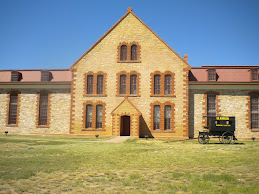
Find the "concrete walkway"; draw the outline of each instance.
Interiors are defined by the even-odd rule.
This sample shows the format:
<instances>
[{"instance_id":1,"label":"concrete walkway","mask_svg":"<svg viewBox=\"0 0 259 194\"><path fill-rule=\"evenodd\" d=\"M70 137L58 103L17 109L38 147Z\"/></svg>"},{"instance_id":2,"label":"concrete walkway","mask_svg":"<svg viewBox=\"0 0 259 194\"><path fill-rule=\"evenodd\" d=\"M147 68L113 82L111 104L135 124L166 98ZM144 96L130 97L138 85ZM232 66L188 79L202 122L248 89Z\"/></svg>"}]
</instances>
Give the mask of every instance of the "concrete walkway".
<instances>
[{"instance_id":1,"label":"concrete walkway","mask_svg":"<svg viewBox=\"0 0 259 194\"><path fill-rule=\"evenodd\" d=\"M104 141L102 142L116 143L120 143L124 141L129 138L131 137L129 136L119 136L117 137L116 137L112 139Z\"/></svg>"}]
</instances>

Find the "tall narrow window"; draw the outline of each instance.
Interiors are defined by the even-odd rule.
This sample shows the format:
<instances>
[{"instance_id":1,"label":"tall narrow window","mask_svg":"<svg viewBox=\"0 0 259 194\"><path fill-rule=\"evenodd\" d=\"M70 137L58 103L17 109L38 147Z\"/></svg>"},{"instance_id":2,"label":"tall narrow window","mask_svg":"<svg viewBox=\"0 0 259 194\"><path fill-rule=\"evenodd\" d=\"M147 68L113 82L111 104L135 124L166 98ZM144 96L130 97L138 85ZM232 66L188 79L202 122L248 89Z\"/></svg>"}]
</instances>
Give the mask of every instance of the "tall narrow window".
<instances>
[{"instance_id":1,"label":"tall narrow window","mask_svg":"<svg viewBox=\"0 0 259 194\"><path fill-rule=\"evenodd\" d=\"M137 48L138 50L137 45L136 46L135 44L131 46L131 60L134 60L132 61L137 60Z\"/></svg>"},{"instance_id":2,"label":"tall narrow window","mask_svg":"<svg viewBox=\"0 0 259 194\"><path fill-rule=\"evenodd\" d=\"M10 94L10 98L9 111L9 115L8 124L17 124L17 110L18 98L18 94Z\"/></svg>"},{"instance_id":3,"label":"tall narrow window","mask_svg":"<svg viewBox=\"0 0 259 194\"><path fill-rule=\"evenodd\" d=\"M50 72L48 71L41 71L41 81L50 81Z\"/></svg>"},{"instance_id":4,"label":"tall narrow window","mask_svg":"<svg viewBox=\"0 0 259 194\"><path fill-rule=\"evenodd\" d=\"M48 108L48 94L40 94L39 105L39 112L38 125L47 125Z\"/></svg>"},{"instance_id":5,"label":"tall narrow window","mask_svg":"<svg viewBox=\"0 0 259 194\"><path fill-rule=\"evenodd\" d=\"M87 94L93 94L93 75L87 75Z\"/></svg>"},{"instance_id":6,"label":"tall narrow window","mask_svg":"<svg viewBox=\"0 0 259 194\"><path fill-rule=\"evenodd\" d=\"M165 114L164 112L165 116L165 119L164 124L165 122L164 127L165 125L165 130L170 130L171 128L171 106L170 105L166 105L165 108Z\"/></svg>"},{"instance_id":7,"label":"tall narrow window","mask_svg":"<svg viewBox=\"0 0 259 194\"><path fill-rule=\"evenodd\" d=\"M120 94L126 94L126 75L120 75Z\"/></svg>"},{"instance_id":8,"label":"tall narrow window","mask_svg":"<svg viewBox=\"0 0 259 194\"><path fill-rule=\"evenodd\" d=\"M160 89L161 83L160 85L161 81L161 76L159 75L154 75L154 94L160 94Z\"/></svg>"},{"instance_id":9,"label":"tall narrow window","mask_svg":"<svg viewBox=\"0 0 259 194\"><path fill-rule=\"evenodd\" d=\"M252 81L258 81L258 69L252 69L251 72Z\"/></svg>"},{"instance_id":10,"label":"tall narrow window","mask_svg":"<svg viewBox=\"0 0 259 194\"><path fill-rule=\"evenodd\" d=\"M137 92L137 75L131 75L130 78L130 94L136 94Z\"/></svg>"},{"instance_id":11,"label":"tall narrow window","mask_svg":"<svg viewBox=\"0 0 259 194\"><path fill-rule=\"evenodd\" d=\"M92 105L88 105L90 104L86 105L86 117L85 128L92 128Z\"/></svg>"},{"instance_id":12,"label":"tall narrow window","mask_svg":"<svg viewBox=\"0 0 259 194\"><path fill-rule=\"evenodd\" d=\"M251 129L258 129L259 127L259 112L258 99L258 95L251 95L251 101L250 99L251 108L250 106L251 110Z\"/></svg>"},{"instance_id":13,"label":"tall narrow window","mask_svg":"<svg viewBox=\"0 0 259 194\"><path fill-rule=\"evenodd\" d=\"M170 94L171 94L171 78L172 80L171 75L165 75L165 95Z\"/></svg>"},{"instance_id":14,"label":"tall narrow window","mask_svg":"<svg viewBox=\"0 0 259 194\"><path fill-rule=\"evenodd\" d=\"M103 75L98 75L97 78L97 94L103 94Z\"/></svg>"},{"instance_id":15,"label":"tall narrow window","mask_svg":"<svg viewBox=\"0 0 259 194\"><path fill-rule=\"evenodd\" d=\"M154 113L153 117L154 116L153 120L154 124L153 123L154 130L159 130L160 128L160 106L159 105L156 105L155 104L154 109L153 115Z\"/></svg>"},{"instance_id":16,"label":"tall narrow window","mask_svg":"<svg viewBox=\"0 0 259 194\"><path fill-rule=\"evenodd\" d=\"M207 97L207 116L216 116L216 95L210 94L208 94Z\"/></svg>"},{"instance_id":17,"label":"tall narrow window","mask_svg":"<svg viewBox=\"0 0 259 194\"><path fill-rule=\"evenodd\" d=\"M211 81L216 81L216 70L214 69L209 69L208 72L208 80Z\"/></svg>"},{"instance_id":18,"label":"tall narrow window","mask_svg":"<svg viewBox=\"0 0 259 194\"><path fill-rule=\"evenodd\" d=\"M98 129L102 128L102 124L103 110L103 106L101 105L97 105L96 108L96 127L97 129L100 128Z\"/></svg>"},{"instance_id":19,"label":"tall narrow window","mask_svg":"<svg viewBox=\"0 0 259 194\"><path fill-rule=\"evenodd\" d=\"M120 60L122 61L126 61L127 59L127 46L126 45L122 45L121 47L120 54Z\"/></svg>"}]
</instances>

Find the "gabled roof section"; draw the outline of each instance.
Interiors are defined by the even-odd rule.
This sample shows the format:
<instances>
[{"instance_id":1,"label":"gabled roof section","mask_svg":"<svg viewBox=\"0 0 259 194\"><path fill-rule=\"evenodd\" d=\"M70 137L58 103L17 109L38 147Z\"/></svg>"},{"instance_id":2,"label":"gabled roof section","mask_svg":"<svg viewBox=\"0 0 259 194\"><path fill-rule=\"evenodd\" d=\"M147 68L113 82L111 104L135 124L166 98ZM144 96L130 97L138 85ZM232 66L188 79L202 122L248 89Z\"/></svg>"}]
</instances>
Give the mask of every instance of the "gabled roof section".
<instances>
[{"instance_id":1,"label":"gabled roof section","mask_svg":"<svg viewBox=\"0 0 259 194\"><path fill-rule=\"evenodd\" d=\"M122 111L123 113L126 109L124 109L125 108L120 106L122 106L126 103L129 103L131 107L131 108L126 105L127 107L127 110L131 109L140 115L141 115L141 113L127 97L125 97L125 99L110 113L112 114L116 113L118 111L120 112L119 108L121 108L124 110Z\"/></svg>"},{"instance_id":2,"label":"gabled roof section","mask_svg":"<svg viewBox=\"0 0 259 194\"><path fill-rule=\"evenodd\" d=\"M130 14L131 14L138 20L147 28L162 42L177 56L187 65L189 69L191 69L190 65L179 55L164 41L150 28L139 18L134 14L131 7L130 6L127 10L127 13L117 22L106 32L103 36L88 49L78 60L74 62L70 68L71 72L72 71L74 66L87 54L97 45L115 28L118 24Z\"/></svg>"}]
</instances>

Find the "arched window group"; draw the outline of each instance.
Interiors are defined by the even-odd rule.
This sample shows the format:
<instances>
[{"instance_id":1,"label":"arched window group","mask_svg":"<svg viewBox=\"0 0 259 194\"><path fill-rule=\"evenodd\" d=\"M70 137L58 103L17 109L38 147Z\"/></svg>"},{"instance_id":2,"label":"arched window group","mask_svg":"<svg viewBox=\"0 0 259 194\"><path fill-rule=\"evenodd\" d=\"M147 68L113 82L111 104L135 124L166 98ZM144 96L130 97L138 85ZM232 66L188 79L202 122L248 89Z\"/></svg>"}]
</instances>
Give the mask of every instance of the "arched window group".
<instances>
[{"instance_id":1,"label":"arched window group","mask_svg":"<svg viewBox=\"0 0 259 194\"><path fill-rule=\"evenodd\" d=\"M117 74L117 94L118 96L122 95L126 95L135 96L139 95L139 78L140 74L134 71L127 73L123 71Z\"/></svg>"},{"instance_id":2,"label":"arched window group","mask_svg":"<svg viewBox=\"0 0 259 194\"><path fill-rule=\"evenodd\" d=\"M119 48L119 60L117 61L122 62L138 62L140 59L140 46L136 43L126 44L128 43L123 43L121 44L120 44L118 48Z\"/></svg>"},{"instance_id":3,"label":"arched window group","mask_svg":"<svg viewBox=\"0 0 259 194\"><path fill-rule=\"evenodd\" d=\"M106 77L106 73L100 72L97 73L89 72L85 74L85 95L88 96L105 96L106 89L105 85Z\"/></svg>"},{"instance_id":4,"label":"arched window group","mask_svg":"<svg viewBox=\"0 0 259 194\"><path fill-rule=\"evenodd\" d=\"M152 123L152 130L157 130L162 131L173 130L173 116L174 104L169 103L171 102L161 103L157 102L152 104L151 103L151 107L152 117L151 115Z\"/></svg>"},{"instance_id":5,"label":"arched window group","mask_svg":"<svg viewBox=\"0 0 259 194\"><path fill-rule=\"evenodd\" d=\"M100 102L95 103L89 102L87 103L85 103L85 108L84 125L85 129L104 129L104 118L105 114L104 112L105 108L105 104Z\"/></svg>"},{"instance_id":6,"label":"arched window group","mask_svg":"<svg viewBox=\"0 0 259 194\"><path fill-rule=\"evenodd\" d=\"M173 96L174 94L174 73L173 73L169 71L162 73L157 71L151 74L152 85L151 90L151 96Z\"/></svg>"}]
</instances>

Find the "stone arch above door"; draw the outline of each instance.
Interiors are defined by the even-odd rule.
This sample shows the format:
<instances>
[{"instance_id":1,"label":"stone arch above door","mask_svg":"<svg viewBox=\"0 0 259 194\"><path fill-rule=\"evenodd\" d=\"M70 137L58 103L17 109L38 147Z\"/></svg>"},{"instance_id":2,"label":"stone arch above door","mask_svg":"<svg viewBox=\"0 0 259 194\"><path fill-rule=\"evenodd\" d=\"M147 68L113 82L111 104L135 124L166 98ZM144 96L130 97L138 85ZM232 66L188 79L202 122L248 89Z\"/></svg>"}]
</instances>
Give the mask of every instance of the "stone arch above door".
<instances>
[{"instance_id":1,"label":"stone arch above door","mask_svg":"<svg viewBox=\"0 0 259 194\"><path fill-rule=\"evenodd\" d=\"M125 99L111 112L112 116L112 135L115 136L120 136L121 126L121 117L124 116L130 116L130 136L137 137L139 137L139 119L141 115L141 113L132 103L126 96Z\"/></svg>"}]
</instances>

